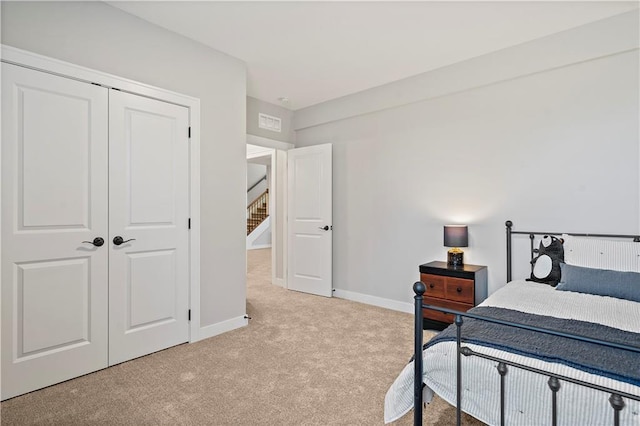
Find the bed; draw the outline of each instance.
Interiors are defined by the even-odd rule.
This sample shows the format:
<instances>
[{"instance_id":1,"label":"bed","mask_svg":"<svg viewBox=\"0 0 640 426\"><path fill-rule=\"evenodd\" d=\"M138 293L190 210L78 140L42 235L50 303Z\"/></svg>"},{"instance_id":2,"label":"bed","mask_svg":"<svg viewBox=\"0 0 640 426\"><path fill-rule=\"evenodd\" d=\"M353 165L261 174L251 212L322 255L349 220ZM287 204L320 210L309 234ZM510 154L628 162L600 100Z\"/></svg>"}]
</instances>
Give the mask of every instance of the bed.
<instances>
[{"instance_id":1,"label":"bed","mask_svg":"<svg viewBox=\"0 0 640 426\"><path fill-rule=\"evenodd\" d=\"M542 232L514 231L511 222L507 221L507 284L475 308L463 313L423 304L424 284L415 283L415 361L409 363L390 387L385 399L385 424L406 415L414 406L414 425L422 424L423 402L429 402L435 393L455 407L458 426L463 411L489 425L640 425L640 237L625 235L566 234ZM557 288L546 283L511 279L512 235L527 235L530 240L532 273L541 248L535 250L536 240L550 234L564 239L564 263L555 266L562 267L562 277ZM455 314L455 323L423 345L423 308Z\"/></svg>"}]
</instances>

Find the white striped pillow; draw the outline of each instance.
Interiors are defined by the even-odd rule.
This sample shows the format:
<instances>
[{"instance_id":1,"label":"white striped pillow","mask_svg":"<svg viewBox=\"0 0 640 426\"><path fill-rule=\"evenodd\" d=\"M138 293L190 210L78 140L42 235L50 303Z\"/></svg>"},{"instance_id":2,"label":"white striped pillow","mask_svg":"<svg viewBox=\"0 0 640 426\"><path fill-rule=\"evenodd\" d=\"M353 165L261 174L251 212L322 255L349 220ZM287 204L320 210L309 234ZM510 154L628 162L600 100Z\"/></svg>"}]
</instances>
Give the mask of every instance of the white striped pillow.
<instances>
[{"instance_id":1,"label":"white striped pillow","mask_svg":"<svg viewBox=\"0 0 640 426\"><path fill-rule=\"evenodd\" d=\"M640 272L640 243L631 241L609 240L599 238L579 237L563 234L564 244L564 255L565 263L575 266L622 271Z\"/></svg>"}]
</instances>

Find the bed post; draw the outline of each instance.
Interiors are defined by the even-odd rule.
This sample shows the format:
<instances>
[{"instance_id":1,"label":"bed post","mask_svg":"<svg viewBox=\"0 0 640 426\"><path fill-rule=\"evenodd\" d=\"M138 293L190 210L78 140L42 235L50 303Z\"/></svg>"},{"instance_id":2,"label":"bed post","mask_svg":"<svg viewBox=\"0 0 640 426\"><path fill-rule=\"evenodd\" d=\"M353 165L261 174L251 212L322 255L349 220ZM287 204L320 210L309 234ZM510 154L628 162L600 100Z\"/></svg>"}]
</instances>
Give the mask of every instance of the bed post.
<instances>
[{"instance_id":1,"label":"bed post","mask_svg":"<svg viewBox=\"0 0 640 426\"><path fill-rule=\"evenodd\" d=\"M509 220L505 221L506 231L506 239L507 261L507 271L506 269L507 275L507 282L511 282L512 272L512 250L511 246L512 240L512 227L513 223Z\"/></svg>"},{"instance_id":2,"label":"bed post","mask_svg":"<svg viewBox=\"0 0 640 426\"><path fill-rule=\"evenodd\" d=\"M461 426L461 409L462 387L462 379L461 356L462 350L461 329L463 322L462 316L456 313L455 317L454 322L456 326L456 343L457 347L456 356L456 426Z\"/></svg>"},{"instance_id":3,"label":"bed post","mask_svg":"<svg viewBox=\"0 0 640 426\"><path fill-rule=\"evenodd\" d=\"M415 293L414 300L415 300L414 335L414 426L418 426L422 425L422 419L423 397L422 391L423 383L423 359L422 355L423 337L423 315L422 311L423 295L426 290L425 284L419 281L414 284L413 289Z\"/></svg>"}]
</instances>

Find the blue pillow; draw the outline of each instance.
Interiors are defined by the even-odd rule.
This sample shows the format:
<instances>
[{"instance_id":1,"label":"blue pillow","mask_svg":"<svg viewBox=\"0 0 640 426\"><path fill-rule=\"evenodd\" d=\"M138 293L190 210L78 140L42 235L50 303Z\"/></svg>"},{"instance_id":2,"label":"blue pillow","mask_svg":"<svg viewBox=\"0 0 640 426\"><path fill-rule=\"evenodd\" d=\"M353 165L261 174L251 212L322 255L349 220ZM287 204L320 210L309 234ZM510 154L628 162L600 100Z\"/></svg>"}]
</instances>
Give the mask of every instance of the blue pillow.
<instances>
[{"instance_id":1,"label":"blue pillow","mask_svg":"<svg viewBox=\"0 0 640 426\"><path fill-rule=\"evenodd\" d=\"M632 272L627 272L581 267L561 263L561 279L556 289L562 291L570 291L612 297L640 302L640 273Z\"/></svg>"}]
</instances>

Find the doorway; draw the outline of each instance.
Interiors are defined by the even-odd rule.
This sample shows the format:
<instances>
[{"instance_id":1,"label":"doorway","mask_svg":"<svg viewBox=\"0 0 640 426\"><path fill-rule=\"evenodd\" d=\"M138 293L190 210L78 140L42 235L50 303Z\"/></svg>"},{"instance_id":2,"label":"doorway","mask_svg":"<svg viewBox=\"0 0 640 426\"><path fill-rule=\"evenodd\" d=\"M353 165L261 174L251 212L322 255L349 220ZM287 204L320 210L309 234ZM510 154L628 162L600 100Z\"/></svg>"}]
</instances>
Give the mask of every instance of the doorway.
<instances>
[{"instance_id":1,"label":"doorway","mask_svg":"<svg viewBox=\"0 0 640 426\"><path fill-rule=\"evenodd\" d=\"M251 145L247 145L247 197L246 201L247 205L247 237L246 242L248 251L259 249L271 248L272 244L272 218L273 208L271 201L273 197L272 178L272 164L273 149L264 149ZM249 153L253 151L253 155Z\"/></svg>"},{"instance_id":2,"label":"doorway","mask_svg":"<svg viewBox=\"0 0 640 426\"><path fill-rule=\"evenodd\" d=\"M269 192L269 217L271 252L271 283L287 289L286 278L287 274L286 255L286 244L287 240L286 227L287 173L287 150L294 148L292 144L252 135L247 135L247 157L248 165L257 163L265 165Z\"/></svg>"}]
</instances>

